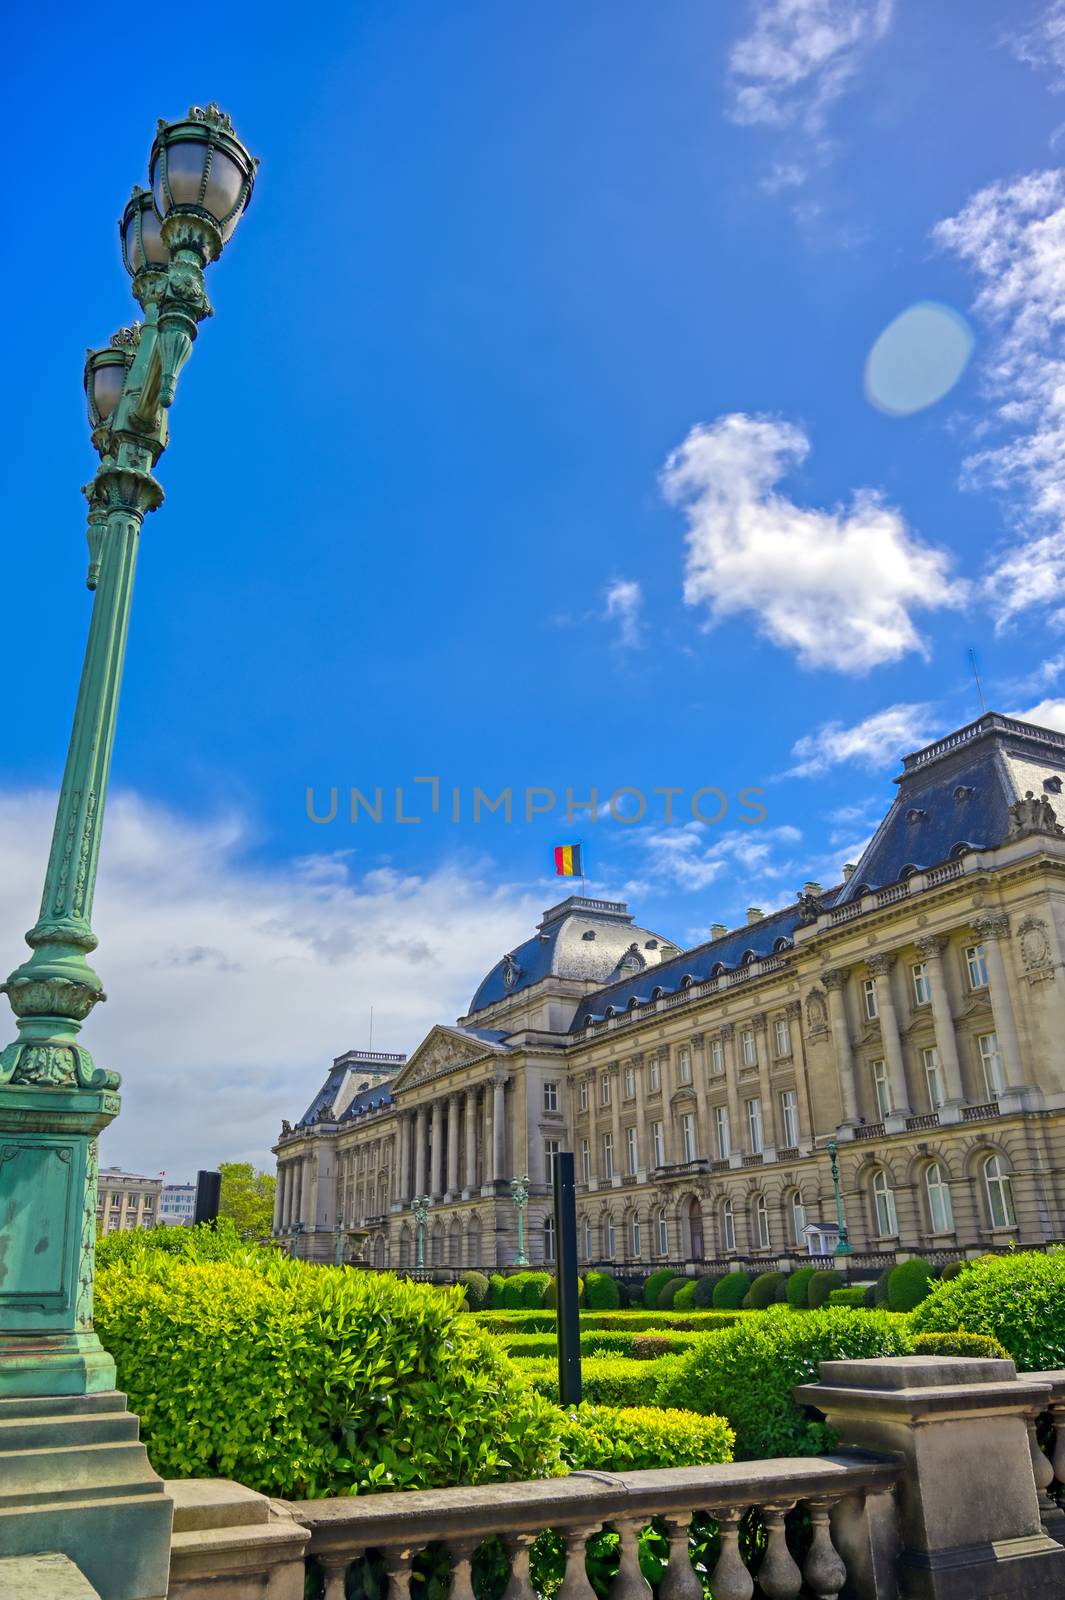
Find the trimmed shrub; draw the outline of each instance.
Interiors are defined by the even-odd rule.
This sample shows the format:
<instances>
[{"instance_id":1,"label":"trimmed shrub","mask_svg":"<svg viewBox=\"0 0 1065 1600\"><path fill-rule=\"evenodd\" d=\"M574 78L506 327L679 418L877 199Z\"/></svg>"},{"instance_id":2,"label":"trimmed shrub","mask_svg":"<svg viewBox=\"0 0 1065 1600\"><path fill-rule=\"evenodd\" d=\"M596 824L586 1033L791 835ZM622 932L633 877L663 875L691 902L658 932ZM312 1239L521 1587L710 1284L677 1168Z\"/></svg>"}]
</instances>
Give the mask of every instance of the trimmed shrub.
<instances>
[{"instance_id":1,"label":"trimmed shrub","mask_svg":"<svg viewBox=\"0 0 1065 1600\"><path fill-rule=\"evenodd\" d=\"M136 1411L152 1464L163 1477L231 1477L268 1495L295 1498L488 1482L552 1474L558 1463L559 1419L527 1386L506 1353L463 1311L463 1291L418 1285L386 1275L309 1265L256 1249L230 1261L196 1262L159 1251L101 1267L96 1279L96 1325Z\"/></svg>"},{"instance_id":2,"label":"trimmed shrub","mask_svg":"<svg viewBox=\"0 0 1065 1600\"><path fill-rule=\"evenodd\" d=\"M797 1318L782 1308L771 1308L756 1317L747 1318L684 1355L664 1363L658 1404L725 1416L736 1432L736 1458L749 1459L786 1455L815 1455L831 1447L836 1438L825 1420L811 1420L791 1394L792 1386L817 1380L821 1360L903 1355L908 1352L909 1342L899 1322L885 1314L830 1307Z\"/></svg>"},{"instance_id":3,"label":"trimmed shrub","mask_svg":"<svg viewBox=\"0 0 1065 1600\"><path fill-rule=\"evenodd\" d=\"M932 1268L928 1262L920 1258L914 1258L892 1267L888 1277L888 1305L890 1310L898 1312L909 1312L926 1298L932 1287Z\"/></svg>"},{"instance_id":4,"label":"trimmed shrub","mask_svg":"<svg viewBox=\"0 0 1065 1600\"><path fill-rule=\"evenodd\" d=\"M681 1410L664 1410L653 1407L613 1408L584 1403L565 1412L562 1425L562 1458L571 1470L622 1471L717 1464L732 1461L734 1434L724 1419Z\"/></svg>"},{"instance_id":5,"label":"trimmed shrub","mask_svg":"<svg viewBox=\"0 0 1065 1600\"><path fill-rule=\"evenodd\" d=\"M662 1356L677 1352L672 1337L668 1334L638 1334L632 1336L631 1353L634 1358L644 1360L657 1359ZM684 1335L678 1336L683 1339Z\"/></svg>"},{"instance_id":6,"label":"trimmed shrub","mask_svg":"<svg viewBox=\"0 0 1065 1600\"><path fill-rule=\"evenodd\" d=\"M487 1309L494 1310L503 1309L503 1297L505 1286L505 1281L501 1274L495 1273L489 1275L489 1291Z\"/></svg>"},{"instance_id":7,"label":"trimmed shrub","mask_svg":"<svg viewBox=\"0 0 1065 1600\"><path fill-rule=\"evenodd\" d=\"M591 1356L582 1361L582 1386L584 1398L593 1403L622 1406L639 1405L653 1406L656 1402L661 1378L662 1361L640 1361L625 1356ZM557 1361L529 1361L518 1364L518 1370L528 1377L537 1394L558 1403L558 1382ZM667 1357L662 1360L668 1364L684 1359L680 1357Z\"/></svg>"},{"instance_id":8,"label":"trimmed shrub","mask_svg":"<svg viewBox=\"0 0 1065 1600\"><path fill-rule=\"evenodd\" d=\"M463 1287L465 1292L466 1303L469 1309L474 1311L482 1309L486 1304L489 1292L489 1280L483 1273L473 1270L460 1273L459 1282Z\"/></svg>"},{"instance_id":9,"label":"trimmed shrub","mask_svg":"<svg viewBox=\"0 0 1065 1600\"><path fill-rule=\"evenodd\" d=\"M914 1335L911 1341L913 1355L938 1355L975 1358L1009 1359L1009 1353L996 1338L991 1335L967 1333L959 1331L951 1333L926 1333Z\"/></svg>"},{"instance_id":10,"label":"trimmed shrub","mask_svg":"<svg viewBox=\"0 0 1065 1600\"><path fill-rule=\"evenodd\" d=\"M658 1308L659 1296L662 1290L676 1276L671 1268L664 1268L653 1271L645 1281L643 1289L643 1301L646 1308L652 1310Z\"/></svg>"},{"instance_id":11,"label":"trimmed shrub","mask_svg":"<svg viewBox=\"0 0 1065 1600\"><path fill-rule=\"evenodd\" d=\"M279 1255L277 1248L244 1241L234 1220L228 1217L219 1217L214 1227L202 1223L196 1226L157 1226L151 1229L119 1231L101 1236L96 1242L96 1266L100 1269L122 1262L142 1261L151 1255L168 1254L199 1262L235 1259L246 1263L258 1260L267 1262Z\"/></svg>"},{"instance_id":12,"label":"trimmed shrub","mask_svg":"<svg viewBox=\"0 0 1065 1600\"><path fill-rule=\"evenodd\" d=\"M697 1285L696 1280L688 1279L675 1293L673 1299L673 1309L678 1310L692 1309L694 1303L694 1296Z\"/></svg>"},{"instance_id":13,"label":"trimmed shrub","mask_svg":"<svg viewBox=\"0 0 1065 1600\"><path fill-rule=\"evenodd\" d=\"M878 1276L873 1285L873 1302L876 1307L887 1308L889 1301L888 1284L892 1268L884 1268Z\"/></svg>"},{"instance_id":14,"label":"trimmed shrub","mask_svg":"<svg viewBox=\"0 0 1065 1600\"><path fill-rule=\"evenodd\" d=\"M696 1279L694 1288L692 1304L693 1308L702 1309L712 1308L713 1303L713 1296L716 1285L720 1280L720 1275L706 1275Z\"/></svg>"},{"instance_id":15,"label":"trimmed shrub","mask_svg":"<svg viewBox=\"0 0 1065 1600\"><path fill-rule=\"evenodd\" d=\"M739 1309L750 1285L751 1281L748 1275L741 1271L733 1271L721 1278L716 1285L713 1292L713 1305L715 1309Z\"/></svg>"},{"instance_id":16,"label":"trimmed shrub","mask_svg":"<svg viewBox=\"0 0 1065 1600\"><path fill-rule=\"evenodd\" d=\"M617 1280L610 1274L602 1271L592 1270L586 1274L584 1295L586 1307L592 1311L608 1311L617 1309L620 1303L620 1298Z\"/></svg>"},{"instance_id":17,"label":"trimmed shrub","mask_svg":"<svg viewBox=\"0 0 1065 1600\"><path fill-rule=\"evenodd\" d=\"M913 1333L963 1331L995 1336L1022 1371L1061 1369L1065 1364L1065 1253L1016 1252L969 1263L965 1271L951 1280L940 1281L910 1315Z\"/></svg>"},{"instance_id":18,"label":"trimmed shrub","mask_svg":"<svg viewBox=\"0 0 1065 1600\"><path fill-rule=\"evenodd\" d=\"M948 1281L958 1276L968 1267L969 1263L965 1260L956 1260L946 1263L942 1268L939 1275L940 1281Z\"/></svg>"},{"instance_id":19,"label":"trimmed shrub","mask_svg":"<svg viewBox=\"0 0 1065 1600\"><path fill-rule=\"evenodd\" d=\"M746 1308L757 1310L764 1309L776 1301L778 1290L785 1281L785 1274L779 1271L767 1271L757 1276L751 1284L743 1303Z\"/></svg>"},{"instance_id":20,"label":"trimmed shrub","mask_svg":"<svg viewBox=\"0 0 1065 1600\"><path fill-rule=\"evenodd\" d=\"M845 1285L842 1274L832 1269L815 1270L807 1286L807 1304L810 1309L818 1309L827 1303L830 1292Z\"/></svg>"},{"instance_id":21,"label":"trimmed shrub","mask_svg":"<svg viewBox=\"0 0 1065 1600\"><path fill-rule=\"evenodd\" d=\"M544 1295L551 1281L549 1274L545 1272L534 1272L528 1274L522 1290L523 1306L528 1309L537 1309L542 1306Z\"/></svg>"},{"instance_id":22,"label":"trimmed shrub","mask_svg":"<svg viewBox=\"0 0 1065 1600\"><path fill-rule=\"evenodd\" d=\"M808 1309L808 1303L807 1295L809 1283L817 1269L811 1266L799 1268L788 1276L786 1286L786 1296L788 1304L797 1309Z\"/></svg>"},{"instance_id":23,"label":"trimmed shrub","mask_svg":"<svg viewBox=\"0 0 1065 1600\"><path fill-rule=\"evenodd\" d=\"M849 1287L837 1288L830 1291L828 1298L828 1305L840 1305L866 1309L868 1289L872 1286L861 1285Z\"/></svg>"},{"instance_id":24,"label":"trimmed shrub","mask_svg":"<svg viewBox=\"0 0 1065 1600\"><path fill-rule=\"evenodd\" d=\"M557 1298L558 1292L557 1277L551 1277L543 1292L541 1304L544 1308L557 1309ZM583 1304L584 1286L583 1280L579 1275L577 1281L578 1297L579 1303Z\"/></svg>"},{"instance_id":25,"label":"trimmed shrub","mask_svg":"<svg viewBox=\"0 0 1065 1600\"><path fill-rule=\"evenodd\" d=\"M658 1310L669 1310L673 1309L677 1292L686 1285L689 1280L682 1276L675 1276L660 1290L658 1298Z\"/></svg>"}]
</instances>

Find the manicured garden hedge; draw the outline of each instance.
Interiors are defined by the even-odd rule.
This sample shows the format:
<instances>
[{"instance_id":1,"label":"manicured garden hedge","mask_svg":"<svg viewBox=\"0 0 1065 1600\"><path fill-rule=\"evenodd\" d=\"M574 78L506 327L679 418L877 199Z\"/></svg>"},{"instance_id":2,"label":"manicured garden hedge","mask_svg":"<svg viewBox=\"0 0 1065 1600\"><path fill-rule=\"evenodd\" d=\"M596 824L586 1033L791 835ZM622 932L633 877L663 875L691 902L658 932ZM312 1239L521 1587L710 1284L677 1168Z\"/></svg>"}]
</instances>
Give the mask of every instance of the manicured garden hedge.
<instances>
[{"instance_id":1,"label":"manicured garden hedge","mask_svg":"<svg viewBox=\"0 0 1065 1600\"><path fill-rule=\"evenodd\" d=\"M758 1275L751 1284L742 1302L744 1309L759 1310L764 1309L777 1301L786 1281L786 1275L780 1271L768 1271Z\"/></svg>"},{"instance_id":2,"label":"manicured garden hedge","mask_svg":"<svg viewBox=\"0 0 1065 1600\"><path fill-rule=\"evenodd\" d=\"M718 1281L713 1291L713 1305L715 1309L739 1309L751 1283L750 1277L742 1271L734 1271L727 1274Z\"/></svg>"},{"instance_id":3,"label":"manicured garden hedge","mask_svg":"<svg viewBox=\"0 0 1065 1600\"><path fill-rule=\"evenodd\" d=\"M831 1289L828 1296L828 1304L835 1306L849 1306L855 1308L864 1308L867 1303L868 1286L861 1285L849 1287Z\"/></svg>"},{"instance_id":4,"label":"manicured garden hedge","mask_svg":"<svg viewBox=\"0 0 1065 1600\"><path fill-rule=\"evenodd\" d=\"M608 1407L585 1403L562 1414L562 1458L570 1469L620 1471L717 1464L733 1460L734 1434L724 1419L681 1410L652 1407Z\"/></svg>"},{"instance_id":5,"label":"manicured garden hedge","mask_svg":"<svg viewBox=\"0 0 1065 1600\"><path fill-rule=\"evenodd\" d=\"M594 1356L582 1361L582 1389L585 1400L601 1404L617 1406L653 1406L658 1403L659 1386L662 1380L671 1374L673 1365L685 1357L664 1357L654 1361L643 1361L620 1356ZM557 1403L559 1397L557 1361L523 1361L514 1364L540 1395Z\"/></svg>"},{"instance_id":6,"label":"manicured garden hedge","mask_svg":"<svg viewBox=\"0 0 1065 1600\"><path fill-rule=\"evenodd\" d=\"M997 1339L990 1335L969 1333L958 1331L949 1333L924 1333L914 1335L911 1340L912 1353L916 1355L937 1355L976 1358L1009 1359L1009 1354Z\"/></svg>"},{"instance_id":7,"label":"manicured garden hedge","mask_svg":"<svg viewBox=\"0 0 1065 1600\"><path fill-rule=\"evenodd\" d=\"M659 1296L663 1288L674 1278L675 1274L671 1268L664 1268L652 1272L645 1281L643 1287L643 1305L650 1310L658 1309Z\"/></svg>"},{"instance_id":8,"label":"manicured garden hedge","mask_svg":"<svg viewBox=\"0 0 1065 1600\"><path fill-rule=\"evenodd\" d=\"M914 1333L963 1331L994 1336L1014 1359L1019 1370L1050 1370L1065 1367L1065 1251L1046 1252L1014 1252L1000 1257L985 1257L968 1265L957 1277L939 1282L911 1314L910 1322Z\"/></svg>"},{"instance_id":9,"label":"manicured garden hedge","mask_svg":"<svg viewBox=\"0 0 1065 1600\"><path fill-rule=\"evenodd\" d=\"M591 1311L605 1312L618 1308L622 1302L618 1282L608 1273L591 1269L585 1276L584 1304Z\"/></svg>"},{"instance_id":10,"label":"manicured garden hedge","mask_svg":"<svg viewBox=\"0 0 1065 1600\"><path fill-rule=\"evenodd\" d=\"M909 1312L925 1299L931 1290L933 1270L929 1262L919 1258L914 1258L898 1264L889 1271L887 1283L888 1306L892 1311Z\"/></svg>"},{"instance_id":11,"label":"manicured garden hedge","mask_svg":"<svg viewBox=\"0 0 1065 1600\"><path fill-rule=\"evenodd\" d=\"M809 1284L818 1269L812 1267L801 1267L789 1275L786 1286L786 1298L789 1305L796 1309L807 1309L808 1304L807 1297Z\"/></svg>"},{"instance_id":12,"label":"manicured garden hedge","mask_svg":"<svg viewBox=\"0 0 1065 1600\"><path fill-rule=\"evenodd\" d=\"M632 1333L670 1330L696 1332L729 1326L746 1317L748 1313L696 1310L685 1313L670 1312L616 1311L603 1313L581 1311L580 1324L582 1332L596 1330ZM476 1314L474 1321L493 1333L552 1332L558 1327L555 1312L489 1311Z\"/></svg>"},{"instance_id":13,"label":"manicured garden hedge","mask_svg":"<svg viewBox=\"0 0 1065 1600\"><path fill-rule=\"evenodd\" d=\"M652 1333L582 1330L580 1337L581 1356L613 1354L644 1360L657 1359L660 1355L681 1353L694 1347L707 1333L666 1330ZM557 1338L555 1334L499 1332L493 1334L508 1354L520 1359L551 1359L557 1356Z\"/></svg>"},{"instance_id":14,"label":"manicured garden hedge","mask_svg":"<svg viewBox=\"0 0 1065 1600\"><path fill-rule=\"evenodd\" d=\"M807 1285L807 1304L810 1309L817 1309L828 1303L829 1294L834 1290L844 1286L843 1274L831 1269L819 1269L814 1272Z\"/></svg>"}]
</instances>

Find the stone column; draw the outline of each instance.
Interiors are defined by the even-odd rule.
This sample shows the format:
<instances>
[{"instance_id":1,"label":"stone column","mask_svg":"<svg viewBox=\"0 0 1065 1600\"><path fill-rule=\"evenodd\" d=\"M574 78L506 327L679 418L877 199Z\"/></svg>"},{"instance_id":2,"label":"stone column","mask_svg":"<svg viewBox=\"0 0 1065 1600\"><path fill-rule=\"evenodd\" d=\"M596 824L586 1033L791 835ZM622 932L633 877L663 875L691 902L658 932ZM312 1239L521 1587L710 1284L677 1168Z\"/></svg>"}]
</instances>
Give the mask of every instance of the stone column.
<instances>
[{"instance_id":1,"label":"stone column","mask_svg":"<svg viewBox=\"0 0 1065 1600\"><path fill-rule=\"evenodd\" d=\"M292 1160L288 1165L288 1177L286 1207L286 1225L291 1230L299 1219L300 1207L301 1162Z\"/></svg>"},{"instance_id":2,"label":"stone column","mask_svg":"<svg viewBox=\"0 0 1065 1600\"><path fill-rule=\"evenodd\" d=\"M674 1165L681 1159L678 1150L678 1131L675 1127L672 1100L675 1088L675 1076L671 1049L660 1052L658 1056L662 1089L662 1116L666 1165Z\"/></svg>"},{"instance_id":3,"label":"stone column","mask_svg":"<svg viewBox=\"0 0 1065 1600\"><path fill-rule=\"evenodd\" d=\"M467 1198L475 1191L477 1183L477 1088L471 1087L465 1091L465 1180L463 1197Z\"/></svg>"},{"instance_id":4,"label":"stone column","mask_svg":"<svg viewBox=\"0 0 1065 1600\"><path fill-rule=\"evenodd\" d=\"M448 1134L447 1153L446 1198L453 1200L458 1197L461 1186L459 1162L460 1094L456 1091L450 1095L448 1102Z\"/></svg>"},{"instance_id":5,"label":"stone column","mask_svg":"<svg viewBox=\"0 0 1065 1600\"><path fill-rule=\"evenodd\" d=\"M505 1078L496 1078L493 1083L492 1136L493 1162L493 1177L496 1182L503 1181L507 1177L505 1110Z\"/></svg>"},{"instance_id":6,"label":"stone column","mask_svg":"<svg viewBox=\"0 0 1065 1600\"><path fill-rule=\"evenodd\" d=\"M415 1195L420 1197L426 1195L427 1107L420 1103L416 1108L415 1115L414 1148L414 1183Z\"/></svg>"},{"instance_id":7,"label":"stone column","mask_svg":"<svg viewBox=\"0 0 1065 1600\"><path fill-rule=\"evenodd\" d=\"M444 1101L439 1098L431 1101L430 1166L430 1197L435 1202L441 1198L443 1191L443 1170L444 1154L443 1121Z\"/></svg>"},{"instance_id":8,"label":"stone column","mask_svg":"<svg viewBox=\"0 0 1065 1600\"><path fill-rule=\"evenodd\" d=\"M709 1120L705 1052L705 1035L700 1032L692 1035L690 1042L693 1086L697 1104L696 1125L696 1155L712 1156L712 1138Z\"/></svg>"},{"instance_id":9,"label":"stone column","mask_svg":"<svg viewBox=\"0 0 1065 1600\"><path fill-rule=\"evenodd\" d=\"M620 1186L622 1174L625 1170L625 1163L621 1145L621 1097L622 1087L619 1066L616 1061L610 1064L609 1069L611 1089L610 1119L613 1144L613 1165L614 1171L613 1186Z\"/></svg>"},{"instance_id":10,"label":"stone column","mask_svg":"<svg viewBox=\"0 0 1065 1600\"><path fill-rule=\"evenodd\" d=\"M411 1148L412 1118L408 1112L399 1113L397 1122L399 1190L396 1198L401 1205L406 1206L411 1198Z\"/></svg>"},{"instance_id":11,"label":"stone column","mask_svg":"<svg viewBox=\"0 0 1065 1600\"><path fill-rule=\"evenodd\" d=\"M776 1114L771 1083L767 1021L766 1013L760 1012L752 1017L751 1022L754 1029L758 1062L759 1094L762 1106L763 1144L768 1157L773 1153L778 1142L776 1134Z\"/></svg>"},{"instance_id":12,"label":"stone column","mask_svg":"<svg viewBox=\"0 0 1065 1600\"><path fill-rule=\"evenodd\" d=\"M730 1022L722 1025L721 1032L729 1120L730 1164L736 1166L741 1164L745 1133L740 1102L735 1055L735 1025Z\"/></svg>"},{"instance_id":13,"label":"stone column","mask_svg":"<svg viewBox=\"0 0 1065 1600\"><path fill-rule=\"evenodd\" d=\"M645 1181L645 1175L651 1165L653 1154L651 1146L650 1120L647 1115L646 1096L646 1088L644 1074L644 1056L641 1051L630 1059L634 1070L636 1093L636 1123L638 1134L638 1175L641 1181Z\"/></svg>"},{"instance_id":14,"label":"stone column","mask_svg":"<svg viewBox=\"0 0 1065 1600\"><path fill-rule=\"evenodd\" d=\"M799 1141L812 1136L812 1124L805 1064L805 1055L802 1031L802 1005L797 999L787 1003L786 1012L789 1023L790 1039L795 1078Z\"/></svg>"},{"instance_id":15,"label":"stone column","mask_svg":"<svg viewBox=\"0 0 1065 1600\"><path fill-rule=\"evenodd\" d=\"M305 1155L302 1160L301 1167L301 1184L300 1219L304 1231L308 1231L312 1227L314 1219L313 1210L313 1186L312 1159L311 1155Z\"/></svg>"},{"instance_id":16,"label":"stone column","mask_svg":"<svg viewBox=\"0 0 1065 1600\"><path fill-rule=\"evenodd\" d=\"M854 1071L853 1055L844 999L844 991L848 975L845 968L824 970L820 977L827 993L830 1025L836 1057L841 1097L842 1122L852 1126L857 1124L859 1119Z\"/></svg>"},{"instance_id":17,"label":"stone column","mask_svg":"<svg viewBox=\"0 0 1065 1600\"><path fill-rule=\"evenodd\" d=\"M601 1164L600 1160L598 1119L601 1072L597 1069L591 1073L589 1085L589 1100L588 1133L590 1156L590 1175L592 1183L598 1183Z\"/></svg>"},{"instance_id":18,"label":"stone column","mask_svg":"<svg viewBox=\"0 0 1065 1600\"><path fill-rule=\"evenodd\" d=\"M930 935L916 939L916 946L927 970L938 1059L943 1072L947 1105L961 1105L965 1100L957 1046L954 1020L951 1010L942 958L947 941L943 935Z\"/></svg>"},{"instance_id":19,"label":"stone column","mask_svg":"<svg viewBox=\"0 0 1065 1600\"><path fill-rule=\"evenodd\" d=\"M275 1191L275 1198L272 1227L272 1231L275 1235L280 1231L283 1212L284 1186L284 1167L279 1163Z\"/></svg>"},{"instance_id":20,"label":"stone column","mask_svg":"<svg viewBox=\"0 0 1065 1600\"><path fill-rule=\"evenodd\" d=\"M984 944L989 978L989 991L996 1032L998 1036L1007 1088L1023 1087L1023 1073L1021 1067L1019 1046L1005 963L1000 942L1009 935L1009 917L1003 913L989 913L973 920L972 926L977 936Z\"/></svg>"},{"instance_id":21,"label":"stone column","mask_svg":"<svg viewBox=\"0 0 1065 1600\"><path fill-rule=\"evenodd\" d=\"M910 1112L909 1096L893 994L891 975L896 960L894 953L882 953L869 957L868 966L875 980L882 1042L891 1088L893 1115L904 1116Z\"/></svg>"}]
</instances>

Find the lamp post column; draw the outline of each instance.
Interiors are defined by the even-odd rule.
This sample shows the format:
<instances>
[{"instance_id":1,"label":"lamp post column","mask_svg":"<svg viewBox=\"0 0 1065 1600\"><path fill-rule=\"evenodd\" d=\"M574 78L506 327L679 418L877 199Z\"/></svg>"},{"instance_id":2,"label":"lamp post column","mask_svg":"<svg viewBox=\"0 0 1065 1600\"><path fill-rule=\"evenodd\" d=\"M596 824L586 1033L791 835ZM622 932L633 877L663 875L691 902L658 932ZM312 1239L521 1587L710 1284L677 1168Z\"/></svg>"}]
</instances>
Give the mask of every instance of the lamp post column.
<instances>
[{"instance_id":1,"label":"lamp post column","mask_svg":"<svg viewBox=\"0 0 1065 1600\"><path fill-rule=\"evenodd\" d=\"M833 1253L836 1257L852 1255L853 1251L849 1238L843 1207L838 1164L838 1147L835 1139L829 1139L825 1147L830 1157L830 1161L837 1215L838 1231L838 1241Z\"/></svg>"}]
</instances>

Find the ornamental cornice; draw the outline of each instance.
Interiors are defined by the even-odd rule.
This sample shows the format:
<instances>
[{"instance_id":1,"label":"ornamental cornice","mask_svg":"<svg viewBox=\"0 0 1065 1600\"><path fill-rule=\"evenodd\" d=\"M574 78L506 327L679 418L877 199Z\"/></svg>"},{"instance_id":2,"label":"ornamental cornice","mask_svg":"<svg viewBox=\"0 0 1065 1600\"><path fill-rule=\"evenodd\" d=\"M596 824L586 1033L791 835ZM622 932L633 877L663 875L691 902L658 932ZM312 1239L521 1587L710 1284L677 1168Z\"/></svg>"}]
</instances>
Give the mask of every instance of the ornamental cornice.
<instances>
[{"instance_id":1,"label":"ornamental cornice","mask_svg":"<svg viewBox=\"0 0 1065 1600\"><path fill-rule=\"evenodd\" d=\"M1010 922L1008 913L991 911L980 915L971 919L970 925L981 940L994 940L1007 938L1009 934Z\"/></svg>"},{"instance_id":2,"label":"ornamental cornice","mask_svg":"<svg viewBox=\"0 0 1065 1600\"><path fill-rule=\"evenodd\" d=\"M946 948L948 943L946 935L938 933L933 933L920 936L914 940L915 947L926 962L938 959Z\"/></svg>"},{"instance_id":3,"label":"ornamental cornice","mask_svg":"<svg viewBox=\"0 0 1065 1600\"><path fill-rule=\"evenodd\" d=\"M867 957L867 965L871 973L876 977L886 976L890 974L897 960L895 952L881 952Z\"/></svg>"},{"instance_id":4,"label":"ornamental cornice","mask_svg":"<svg viewBox=\"0 0 1065 1600\"><path fill-rule=\"evenodd\" d=\"M837 992L842 990L847 980L848 973L846 968L831 968L822 971L820 977L823 987L830 992Z\"/></svg>"}]
</instances>

